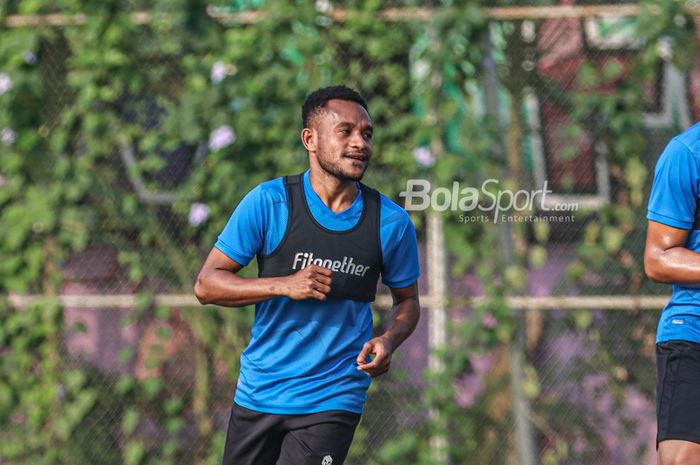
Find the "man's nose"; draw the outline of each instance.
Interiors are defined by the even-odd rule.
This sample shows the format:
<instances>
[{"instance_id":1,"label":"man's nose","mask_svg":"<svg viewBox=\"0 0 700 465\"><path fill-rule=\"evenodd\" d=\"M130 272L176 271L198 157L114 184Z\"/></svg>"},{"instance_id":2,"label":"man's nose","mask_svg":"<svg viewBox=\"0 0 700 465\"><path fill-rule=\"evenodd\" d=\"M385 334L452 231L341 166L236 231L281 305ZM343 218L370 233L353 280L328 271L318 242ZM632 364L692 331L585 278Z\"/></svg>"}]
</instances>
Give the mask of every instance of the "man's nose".
<instances>
[{"instance_id":1,"label":"man's nose","mask_svg":"<svg viewBox=\"0 0 700 465\"><path fill-rule=\"evenodd\" d=\"M352 135L350 143L351 143L351 147L357 148L363 150L367 150L369 146L368 142L361 132L355 131Z\"/></svg>"}]
</instances>

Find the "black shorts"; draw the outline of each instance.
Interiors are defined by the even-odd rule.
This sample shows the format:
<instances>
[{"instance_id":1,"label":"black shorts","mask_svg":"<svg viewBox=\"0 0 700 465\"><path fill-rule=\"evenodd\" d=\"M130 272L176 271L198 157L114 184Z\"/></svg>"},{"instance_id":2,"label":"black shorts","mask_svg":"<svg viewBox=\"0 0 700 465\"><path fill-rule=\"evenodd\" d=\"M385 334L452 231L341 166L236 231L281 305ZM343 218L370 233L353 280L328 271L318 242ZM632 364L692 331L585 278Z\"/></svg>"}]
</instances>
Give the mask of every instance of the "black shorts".
<instances>
[{"instance_id":1,"label":"black shorts","mask_svg":"<svg viewBox=\"0 0 700 465\"><path fill-rule=\"evenodd\" d=\"M342 465L346 457L361 415L344 411L332 411L303 415L282 415L261 413L247 409L234 403L231 412L222 465Z\"/></svg>"},{"instance_id":2,"label":"black shorts","mask_svg":"<svg viewBox=\"0 0 700 465\"><path fill-rule=\"evenodd\" d=\"M700 444L700 344L686 341L671 341L657 344L656 350L657 360L657 448L659 442L666 440L684 440Z\"/></svg>"}]
</instances>

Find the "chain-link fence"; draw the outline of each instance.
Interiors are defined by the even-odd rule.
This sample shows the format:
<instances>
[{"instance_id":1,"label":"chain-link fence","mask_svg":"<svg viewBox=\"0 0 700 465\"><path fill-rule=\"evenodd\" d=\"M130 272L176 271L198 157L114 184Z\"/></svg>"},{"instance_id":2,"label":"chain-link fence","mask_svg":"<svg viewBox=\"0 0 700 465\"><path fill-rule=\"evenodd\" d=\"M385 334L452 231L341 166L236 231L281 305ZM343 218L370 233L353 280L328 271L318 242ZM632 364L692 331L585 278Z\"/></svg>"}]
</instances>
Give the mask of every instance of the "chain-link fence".
<instances>
[{"instance_id":1,"label":"chain-link fence","mask_svg":"<svg viewBox=\"0 0 700 465\"><path fill-rule=\"evenodd\" d=\"M220 463L239 359L248 339L254 310L200 307L190 293L197 271L235 204L259 181L304 169L306 161L296 138L299 108L305 92L340 80L356 86L368 96L380 142L366 181L406 204L407 179L430 181L429 209L411 209L420 240L422 315L418 328L397 352L391 373L375 380L347 464L655 464L654 335L658 314L670 289L650 283L643 274L645 207L653 167L668 138L697 119L695 37L694 11L663 3L564 6L515 4L488 8L473 2L418 7L397 2L381 6L365 4L239 2L211 5L195 2L75 2L64 11L40 2L35 10L12 1L0 8L4 18L0 72L0 201L3 235L3 290L9 297L2 308L3 379L0 383L0 463L128 464ZM390 297L384 288L373 308L378 333L389 323Z\"/></svg>"}]
</instances>

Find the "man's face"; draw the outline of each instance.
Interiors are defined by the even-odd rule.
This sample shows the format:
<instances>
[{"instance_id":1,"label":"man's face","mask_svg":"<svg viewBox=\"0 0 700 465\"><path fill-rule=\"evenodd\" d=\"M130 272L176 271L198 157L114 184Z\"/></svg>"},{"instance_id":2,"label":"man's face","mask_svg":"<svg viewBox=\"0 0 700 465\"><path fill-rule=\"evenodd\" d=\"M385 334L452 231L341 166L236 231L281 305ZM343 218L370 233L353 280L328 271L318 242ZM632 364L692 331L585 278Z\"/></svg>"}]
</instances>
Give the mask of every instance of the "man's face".
<instances>
[{"instance_id":1,"label":"man's face","mask_svg":"<svg viewBox=\"0 0 700 465\"><path fill-rule=\"evenodd\" d=\"M360 181L367 169L372 153L372 142L373 130L371 120L366 110L357 102L334 99L329 101L316 117L311 125L317 134L316 155L319 164L323 170L343 181Z\"/></svg>"}]
</instances>

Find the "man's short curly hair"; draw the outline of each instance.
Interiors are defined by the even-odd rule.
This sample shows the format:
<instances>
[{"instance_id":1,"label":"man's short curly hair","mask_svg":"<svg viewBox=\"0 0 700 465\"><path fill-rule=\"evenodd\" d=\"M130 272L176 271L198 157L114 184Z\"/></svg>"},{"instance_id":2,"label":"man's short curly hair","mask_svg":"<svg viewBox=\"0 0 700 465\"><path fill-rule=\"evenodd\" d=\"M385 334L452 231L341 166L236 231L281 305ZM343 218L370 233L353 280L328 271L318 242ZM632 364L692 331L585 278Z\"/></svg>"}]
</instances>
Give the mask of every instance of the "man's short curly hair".
<instances>
[{"instance_id":1,"label":"man's short curly hair","mask_svg":"<svg viewBox=\"0 0 700 465\"><path fill-rule=\"evenodd\" d=\"M309 120L318 114L326 105L329 100L336 99L357 102L369 113L366 102L358 92L350 88L343 85L338 85L318 89L311 93L306 99L302 107L302 117L303 127L309 127Z\"/></svg>"}]
</instances>

